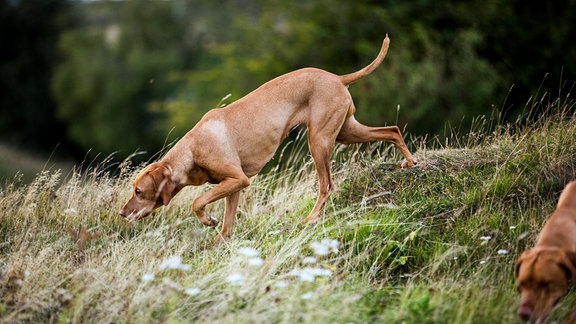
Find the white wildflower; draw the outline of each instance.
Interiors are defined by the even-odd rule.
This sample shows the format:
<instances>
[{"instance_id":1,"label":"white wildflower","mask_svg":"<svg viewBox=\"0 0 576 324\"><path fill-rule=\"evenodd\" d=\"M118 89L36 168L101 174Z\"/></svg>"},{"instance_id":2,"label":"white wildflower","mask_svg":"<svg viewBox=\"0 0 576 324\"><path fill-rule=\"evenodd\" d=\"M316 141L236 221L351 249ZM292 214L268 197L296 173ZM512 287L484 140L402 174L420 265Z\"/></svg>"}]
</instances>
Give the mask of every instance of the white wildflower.
<instances>
[{"instance_id":1,"label":"white wildflower","mask_svg":"<svg viewBox=\"0 0 576 324\"><path fill-rule=\"evenodd\" d=\"M480 240L486 241L489 241L491 238L491 236L482 236L481 235Z\"/></svg>"},{"instance_id":2,"label":"white wildflower","mask_svg":"<svg viewBox=\"0 0 576 324\"><path fill-rule=\"evenodd\" d=\"M308 272L314 275L315 276L330 276L332 275L332 271L328 269L318 268L304 268L304 271Z\"/></svg>"},{"instance_id":3,"label":"white wildflower","mask_svg":"<svg viewBox=\"0 0 576 324\"><path fill-rule=\"evenodd\" d=\"M288 286L288 282L286 281L281 280L281 281L274 282L273 287L278 288L284 288Z\"/></svg>"},{"instance_id":4,"label":"white wildflower","mask_svg":"<svg viewBox=\"0 0 576 324\"><path fill-rule=\"evenodd\" d=\"M497 254L501 255L505 255L508 254L508 250L502 249L501 249L497 251Z\"/></svg>"},{"instance_id":5,"label":"white wildflower","mask_svg":"<svg viewBox=\"0 0 576 324\"><path fill-rule=\"evenodd\" d=\"M150 282L154 280L155 278L154 274L150 273L145 273L147 274L143 274L141 278L142 282Z\"/></svg>"},{"instance_id":6,"label":"white wildflower","mask_svg":"<svg viewBox=\"0 0 576 324\"><path fill-rule=\"evenodd\" d=\"M516 226L510 226L509 229L512 230L516 229Z\"/></svg>"},{"instance_id":7,"label":"white wildflower","mask_svg":"<svg viewBox=\"0 0 576 324\"><path fill-rule=\"evenodd\" d=\"M290 272L291 275L299 277L300 280L304 282L312 282L314 281L316 277L325 277L330 276L332 275L332 271L328 269L307 267L306 268L300 269L295 269Z\"/></svg>"},{"instance_id":8,"label":"white wildflower","mask_svg":"<svg viewBox=\"0 0 576 324\"><path fill-rule=\"evenodd\" d=\"M238 273L234 273L227 276L226 280L230 285L237 286L242 286L244 283L244 277L242 274Z\"/></svg>"},{"instance_id":9,"label":"white wildflower","mask_svg":"<svg viewBox=\"0 0 576 324\"><path fill-rule=\"evenodd\" d=\"M317 255L327 255L330 253L338 253L338 246L339 242L335 240L329 239L323 239L319 242L315 241L315 242L310 243L310 247L314 252Z\"/></svg>"},{"instance_id":10,"label":"white wildflower","mask_svg":"<svg viewBox=\"0 0 576 324\"><path fill-rule=\"evenodd\" d=\"M482 265L486 263L488 261L484 260L481 260L480 263Z\"/></svg>"},{"instance_id":11,"label":"white wildflower","mask_svg":"<svg viewBox=\"0 0 576 324\"><path fill-rule=\"evenodd\" d=\"M248 265L253 266L260 266L262 265L264 261L259 257L253 257L248 260Z\"/></svg>"},{"instance_id":12,"label":"white wildflower","mask_svg":"<svg viewBox=\"0 0 576 324\"><path fill-rule=\"evenodd\" d=\"M311 292L307 293L306 293L302 295L301 294L301 299L305 300L309 300L312 299L313 295L313 293Z\"/></svg>"},{"instance_id":13,"label":"white wildflower","mask_svg":"<svg viewBox=\"0 0 576 324\"><path fill-rule=\"evenodd\" d=\"M238 250L238 254L249 257L255 257L259 256L259 251L253 248L249 247L243 247Z\"/></svg>"},{"instance_id":14,"label":"white wildflower","mask_svg":"<svg viewBox=\"0 0 576 324\"><path fill-rule=\"evenodd\" d=\"M312 274L308 272L300 270L296 270L296 269L290 272L291 275L299 277L300 281L307 282L314 282L315 278L316 277Z\"/></svg>"},{"instance_id":15,"label":"white wildflower","mask_svg":"<svg viewBox=\"0 0 576 324\"><path fill-rule=\"evenodd\" d=\"M314 257L306 257L302 260L302 264L313 264L317 262L317 259Z\"/></svg>"},{"instance_id":16,"label":"white wildflower","mask_svg":"<svg viewBox=\"0 0 576 324\"><path fill-rule=\"evenodd\" d=\"M202 291L198 288L186 288L184 292L186 295L193 296L199 295L201 292Z\"/></svg>"},{"instance_id":17,"label":"white wildflower","mask_svg":"<svg viewBox=\"0 0 576 324\"><path fill-rule=\"evenodd\" d=\"M162 261L159 267L161 271L168 269L172 269L181 270L187 271L191 269L191 266L186 264L182 264L182 258L179 256L172 256Z\"/></svg>"}]
</instances>

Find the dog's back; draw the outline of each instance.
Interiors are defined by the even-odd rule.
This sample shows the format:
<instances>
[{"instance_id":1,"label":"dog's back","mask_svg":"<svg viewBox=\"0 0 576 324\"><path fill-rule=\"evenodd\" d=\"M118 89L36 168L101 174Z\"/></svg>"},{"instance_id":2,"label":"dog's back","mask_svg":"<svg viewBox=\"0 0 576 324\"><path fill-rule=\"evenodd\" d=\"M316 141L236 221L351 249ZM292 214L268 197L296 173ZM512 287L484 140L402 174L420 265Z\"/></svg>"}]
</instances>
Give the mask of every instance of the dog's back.
<instances>
[{"instance_id":1,"label":"dog's back","mask_svg":"<svg viewBox=\"0 0 576 324\"><path fill-rule=\"evenodd\" d=\"M557 209L562 208L576 209L576 180L567 184L560 197L557 205Z\"/></svg>"},{"instance_id":2,"label":"dog's back","mask_svg":"<svg viewBox=\"0 0 576 324\"><path fill-rule=\"evenodd\" d=\"M560 195L556 209L544 226L539 236L536 246L555 246L572 251L576 251L576 181L571 181L564 189Z\"/></svg>"}]
</instances>

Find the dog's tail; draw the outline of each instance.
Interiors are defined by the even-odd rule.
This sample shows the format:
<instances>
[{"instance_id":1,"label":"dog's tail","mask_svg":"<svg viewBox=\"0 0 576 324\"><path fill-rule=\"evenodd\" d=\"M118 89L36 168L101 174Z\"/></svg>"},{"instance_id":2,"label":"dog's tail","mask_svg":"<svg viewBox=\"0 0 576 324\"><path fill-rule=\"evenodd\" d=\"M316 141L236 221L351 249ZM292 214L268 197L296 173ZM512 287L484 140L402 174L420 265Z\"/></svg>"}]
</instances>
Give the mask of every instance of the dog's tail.
<instances>
[{"instance_id":1,"label":"dog's tail","mask_svg":"<svg viewBox=\"0 0 576 324\"><path fill-rule=\"evenodd\" d=\"M381 49L379 53L372 63L368 65L360 70L352 73L340 76L342 83L347 86L356 81L369 74L375 70L383 60L387 53L390 41L387 34L383 41Z\"/></svg>"}]
</instances>

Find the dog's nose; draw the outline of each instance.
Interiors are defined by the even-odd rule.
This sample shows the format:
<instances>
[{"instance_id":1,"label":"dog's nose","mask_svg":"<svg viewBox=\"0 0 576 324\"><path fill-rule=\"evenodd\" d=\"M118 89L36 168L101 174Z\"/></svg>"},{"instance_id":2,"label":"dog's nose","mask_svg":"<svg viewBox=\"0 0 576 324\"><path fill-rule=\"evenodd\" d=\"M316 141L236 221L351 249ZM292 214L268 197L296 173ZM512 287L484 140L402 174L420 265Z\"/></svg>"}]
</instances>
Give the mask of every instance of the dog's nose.
<instances>
[{"instance_id":1,"label":"dog's nose","mask_svg":"<svg viewBox=\"0 0 576 324\"><path fill-rule=\"evenodd\" d=\"M123 209L122 208L119 212L119 213L122 217L126 217L126 211Z\"/></svg>"},{"instance_id":2,"label":"dog's nose","mask_svg":"<svg viewBox=\"0 0 576 324\"><path fill-rule=\"evenodd\" d=\"M528 321L531 318L532 314L532 309L529 307L525 306L521 306L518 310L518 313L517 313L520 319L524 321Z\"/></svg>"}]
</instances>

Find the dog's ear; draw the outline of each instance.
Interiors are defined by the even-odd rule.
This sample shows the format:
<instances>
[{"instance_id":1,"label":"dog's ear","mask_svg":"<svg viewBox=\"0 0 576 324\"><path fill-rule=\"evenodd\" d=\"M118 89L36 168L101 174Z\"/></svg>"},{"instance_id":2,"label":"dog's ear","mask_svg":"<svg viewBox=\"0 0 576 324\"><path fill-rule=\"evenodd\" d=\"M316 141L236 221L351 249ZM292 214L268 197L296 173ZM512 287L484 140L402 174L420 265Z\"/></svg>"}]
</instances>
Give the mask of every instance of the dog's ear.
<instances>
[{"instance_id":1,"label":"dog's ear","mask_svg":"<svg viewBox=\"0 0 576 324\"><path fill-rule=\"evenodd\" d=\"M570 251L565 251L565 260L563 260L563 264L561 266L564 268L567 273L567 278L572 280L572 285L576 285L576 252Z\"/></svg>"},{"instance_id":2,"label":"dog's ear","mask_svg":"<svg viewBox=\"0 0 576 324\"><path fill-rule=\"evenodd\" d=\"M172 177L171 169L161 164L158 168L162 175L160 183L158 187L159 192L158 194L161 199L164 206L168 205L172 198L174 192L176 188L176 184Z\"/></svg>"},{"instance_id":3,"label":"dog's ear","mask_svg":"<svg viewBox=\"0 0 576 324\"><path fill-rule=\"evenodd\" d=\"M160 162L156 162L154 169L148 172L152 176L155 186L157 198L161 199L163 205L168 205L172 198L174 192L176 188L176 183L172 178L172 174L170 168L164 165Z\"/></svg>"},{"instance_id":4,"label":"dog's ear","mask_svg":"<svg viewBox=\"0 0 576 324\"><path fill-rule=\"evenodd\" d=\"M526 257L532 253L532 250L530 249L523 252L516 262L515 267L515 277L518 278L520 268L522 263Z\"/></svg>"},{"instance_id":5,"label":"dog's ear","mask_svg":"<svg viewBox=\"0 0 576 324\"><path fill-rule=\"evenodd\" d=\"M175 191L176 187L175 183L174 182L169 175L167 177L166 175L160 186L160 196L162 200L163 205L168 205L171 200L173 196L173 192Z\"/></svg>"},{"instance_id":6,"label":"dog's ear","mask_svg":"<svg viewBox=\"0 0 576 324\"><path fill-rule=\"evenodd\" d=\"M518 278L519 272L523 259L521 256L516 262L515 267L515 278Z\"/></svg>"}]
</instances>

